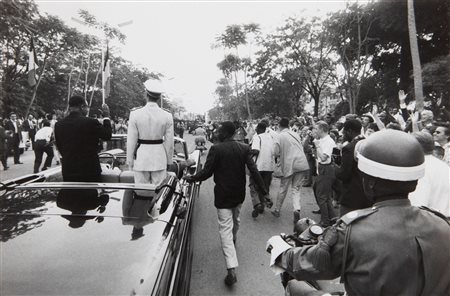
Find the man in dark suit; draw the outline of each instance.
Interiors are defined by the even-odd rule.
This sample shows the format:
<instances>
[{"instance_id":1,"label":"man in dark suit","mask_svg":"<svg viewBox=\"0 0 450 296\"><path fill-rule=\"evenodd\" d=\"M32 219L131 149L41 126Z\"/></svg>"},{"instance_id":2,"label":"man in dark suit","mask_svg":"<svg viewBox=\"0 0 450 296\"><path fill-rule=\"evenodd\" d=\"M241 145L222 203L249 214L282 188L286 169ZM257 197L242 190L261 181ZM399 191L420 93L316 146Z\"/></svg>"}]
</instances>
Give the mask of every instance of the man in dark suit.
<instances>
[{"instance_id":1,"label":"man in dark suit","mask_svg":"<svg viewBox=\"0 0 450 296\"><path fill-rule=\"evenodd\" d=\"M357 167L357 163L354 154L356 143L365 137L360 136L362 125L358 120L354 119L345 121L343 129L344 141L349 143L342 148L342 157L341 166L335 168L335 172L336 178L342 181L342 193L340 203L340 212L339 216L343 216L348 212L369 207L372 205L366 197L363 188L362 179L361 174Z\"/></svg>"},{"instance_id":2,"label":"man in dark suit","mask_svg":"<svg viewBox=\"0 0 450 296\"><path fill-rule=\"evenodd\" d=\"M232 122L228 121L221 124L219 131L219 138L220 142L211 147L203 170L192 176L184 177L187 182L203 181L214 175L215 186L214 191L215 199L214 203L217 210L219 226L219 232L221 240L222 248L225 257L228 273L225 279L225 284L231 286L237 281L235 271L238 263L235 246L236 238L239 227L240 221L239 215L242 204L245 198L246 188L246 180L245 165L248 168L255 183L256 190L260 191L264 197L268 192L254 162L248 145L232 140L236 130L235 126Z\"/></svg>"},{"instance_id":3,"label":"man in dark suit","mask_svg":"<svg viewBox=\"0 0 450 296\"><path fill-rule=\"evenodd\" d=\"M104 116L102 125L98 120L86 117L88 106L84 98L80 96L72 96L69 101L69 115L62 120L57 122L55 126L55 135L56 145L62 157L62 172L64 181L87 182L98 182L101 174L101 169L98 155L99 139L108 140L112 137L112 130L109 118L109 107L104 103L102 109Z\"/></svg>"},{"instance_id":4,"label":"man in dark suit","mask_svg":"<svg viewBox=\"0 0 450 296\"><path fill-rule=\"evenodd\" d=\"M23 131L28 132L28 135L31 142L32 147L34 150L35 137L37 130L37 123L32 114L29 114L27 119L22 123L22 127Z\"/></svg>"},{"instance_id":5,"label":"man in dark suit","mask_svg":"<svg viewBox=\"0 0 450 296\"><path fill-rule=\"evenodd\" d=\"M21 125L17 119L17 115L15 113L11 113L10 115L10 119L5 123L5 128L11 135L11 136L9 140L9 150L13 149L14 153L14 163L17 164L22 164L22 162L20 162L20 150L19 145L22 139L21 129Z\"/></svg>"}]
</instances>

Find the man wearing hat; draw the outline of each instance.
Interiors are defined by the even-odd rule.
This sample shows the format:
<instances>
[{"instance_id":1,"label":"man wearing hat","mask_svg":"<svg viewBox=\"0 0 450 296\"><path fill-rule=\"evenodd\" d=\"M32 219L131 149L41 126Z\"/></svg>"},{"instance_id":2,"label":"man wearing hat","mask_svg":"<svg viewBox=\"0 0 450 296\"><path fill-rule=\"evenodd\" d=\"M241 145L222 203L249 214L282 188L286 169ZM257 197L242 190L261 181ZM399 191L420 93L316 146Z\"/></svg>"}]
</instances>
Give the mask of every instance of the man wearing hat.
<instances>
[{"instance_id":1,"label":"man wearing hat","mask_svg":"<svg viewBox=\"0 0 450 296\"><path fill-rule=\"evenodd\" d=\"M299 281L291 280L286 287L287 295L324 295L325 292L308 287L301 279L331 279L340 276L345 285L347 295L450 295L450 278L448 274L450 267L450 224L442 215L427 208L412 207L407 195L415 190L418 179L424 175L424 154L420 145L414 137L403 132L394 130L385 130L374 134L366 140L360 141L356 147L359 169L362 173L364 191L368 199L375 202L373 207L350 212L342 217L336 224L326 229L316 245L293 248L282 240L280 236L273 236L267 243L273 247L271 261L273 266L287 272Z\"/></svg>"},{"instance_id":2,"label":"man wearing hat","mask_svg":"<svg viewBox=\"0 0 450 296\"><path fill-rule=\"evenodd\" d=\"M102 125L98 120L87 117L88 105L85 99L80 96L72 96L69 100L69 114L63 120L56 122L54 130L56 145L62 158L62 173L64 181L83 182L98 182L100 178L101 172L100 162L98 156L99 139L108 140L112 137L112 130L109 118L109 107L105 104L101 105L104 116Z\"/></svg>"},{"instance_id":3,"label":"man wearing hat","mask_svg":"<svg viewBox=\"0 0 450 296\"><path fill-rule=\"evenodd\" d=\"M144 86L146 90L147 104L144 106L131 111L128 123L127 142L127 163L134 172L135 183L146 183L158 185L164 180L167 174L167 166L172 163L174 144L174 133L173 118L170 113L160 108L157 104L163 92L163 86L160 80L150 79L145 82Z\"/></svg>"}]
</instances>

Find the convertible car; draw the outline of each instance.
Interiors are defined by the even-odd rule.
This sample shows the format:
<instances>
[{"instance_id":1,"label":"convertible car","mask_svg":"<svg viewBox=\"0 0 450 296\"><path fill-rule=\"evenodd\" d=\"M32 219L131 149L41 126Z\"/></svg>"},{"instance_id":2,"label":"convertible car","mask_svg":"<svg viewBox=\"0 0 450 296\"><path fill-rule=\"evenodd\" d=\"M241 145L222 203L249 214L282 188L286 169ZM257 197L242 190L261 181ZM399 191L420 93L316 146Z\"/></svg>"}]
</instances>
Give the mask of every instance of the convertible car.
<instances>
[{"instance_id":1,"label":"convertible car","mask_svg":"<svg viewBox=\"0 0 450 296\"><path fill-rule=\"evenodd\" d=\"M124 169L125 152L117 148L100 154L103 169L101 183L89 183L62 182L60 167L37 174L33 174L0 183L1 220L1 267L0 286L2 295L189 295L189 289L192 253L190 231L195 200L198 195L199 184L189 184L180 179L183 174L196 172L200 166L199 150L188 156L186 142L176 137L173 170L160 187L134 184L133 173ZM195 159L196 165L188 166L193 162L187 159Z\"/></svg>"}]
</instances>

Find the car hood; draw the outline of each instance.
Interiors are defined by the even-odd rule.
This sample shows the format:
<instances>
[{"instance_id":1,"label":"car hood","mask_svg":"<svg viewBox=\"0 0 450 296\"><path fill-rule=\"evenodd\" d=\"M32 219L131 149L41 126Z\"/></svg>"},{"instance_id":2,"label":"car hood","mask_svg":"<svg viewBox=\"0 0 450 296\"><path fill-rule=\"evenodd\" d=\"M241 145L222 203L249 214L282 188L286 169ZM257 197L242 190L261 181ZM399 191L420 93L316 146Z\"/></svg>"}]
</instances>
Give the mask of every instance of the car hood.
<instances>
[{"instance_id":1,"label":"car hood","mask_svg":"<svg viewBox=\"0 0 450 296\"><path fill-rule=\"evenodd\" d=\"M0 278L3 295L128 295L143 292L150 294L170 241L171 229L167 223L173 213L173 201L169 206L168 210L155 220L147 216L150 200L137 198L132 191L117 190L105 193L95 190L96 196L72 202L71 191L66 201L60 190L31 190L7 196L1 202L1 255L2 273Z\"/></svg>"}]
</instances>

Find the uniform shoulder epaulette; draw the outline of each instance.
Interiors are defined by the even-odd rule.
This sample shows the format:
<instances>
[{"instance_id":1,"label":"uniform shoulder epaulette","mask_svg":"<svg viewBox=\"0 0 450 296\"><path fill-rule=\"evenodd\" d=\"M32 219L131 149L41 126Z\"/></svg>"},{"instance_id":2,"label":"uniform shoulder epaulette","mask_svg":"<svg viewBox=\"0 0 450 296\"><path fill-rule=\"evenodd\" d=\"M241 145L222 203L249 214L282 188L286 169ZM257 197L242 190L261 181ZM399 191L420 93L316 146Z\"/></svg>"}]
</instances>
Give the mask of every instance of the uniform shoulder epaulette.
<instances>
[{"instance_id":1,"label":"uniform shoulder epaulette","mask_svg":"<svg viewBox=\"0 0 450 296\"><path fill-rule=\"evenodd\" d=\"M450 225L450 220L449 220L450 218L447 217L441 213L433 209L429 208L425 206L420 206L419 209L424 210L430 212L434 214L440 218L441 218L445 221Z\"/></svg>"},{"instance_id":2,"label":"uniform shoulder epaulette","mask_svg":"<svg viewBox=\"0 0 450 296\"><path fill-rule=\"evenodd\" d=\"M348 213L340 218L338 222L342 222L347 225L354 223L356 221L366 217L378 211L379 210L375 207L371 207L373 208L369 208L358 210L353 211Z\"/></svg>"},{"instance_id":3,"label":"uniform shoulder epaulette","mask_svg":"<svg viewBox=\"0 0 450 296\"><path fill-rule=\"evenodd\" d=\"M134 111L142 108L145 106L138 106L133 108L129 111Z\"/></svg>"},{"instance_id":4,"label":"uniform shoulder epaulette","mask_svg":"<svg viewBox=\"0 0 450 296\"><path fill-rule=\"evenodd\" d=\"M161 108L163 110L171 114L172 114L170 110L169 109Z\"/></svg>"}]
</instances>

